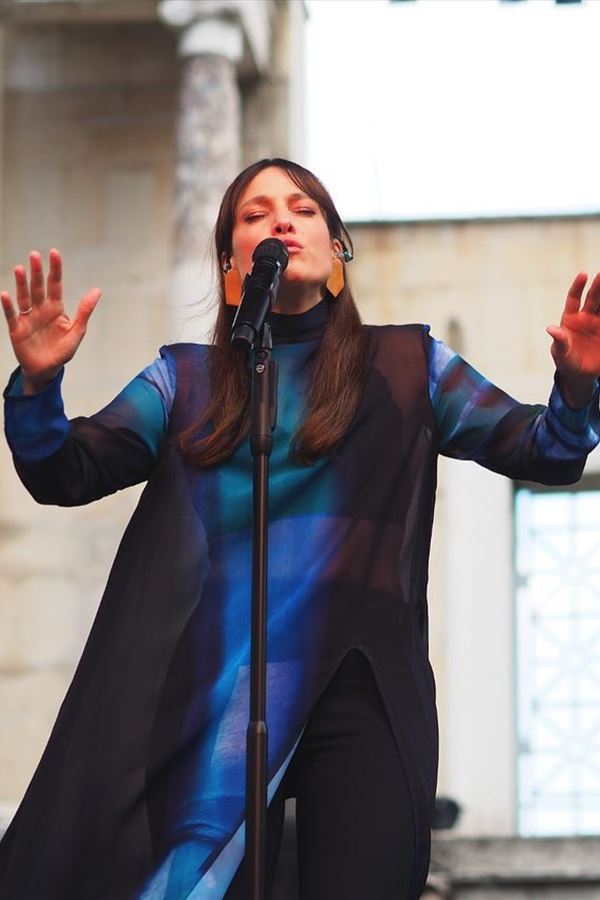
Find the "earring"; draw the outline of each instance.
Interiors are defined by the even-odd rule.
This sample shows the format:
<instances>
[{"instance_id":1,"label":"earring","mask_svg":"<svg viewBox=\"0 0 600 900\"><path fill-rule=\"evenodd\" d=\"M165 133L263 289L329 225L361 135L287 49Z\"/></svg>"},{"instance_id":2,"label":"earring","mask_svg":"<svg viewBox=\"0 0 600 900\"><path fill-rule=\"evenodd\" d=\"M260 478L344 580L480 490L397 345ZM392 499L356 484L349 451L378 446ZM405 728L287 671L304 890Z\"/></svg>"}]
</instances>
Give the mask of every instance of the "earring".
<instances>
[{"instance_id":1,"label":"earring","mask_svg":"<svg viewBox=\"0 0 600 900\"><path fill-rule=\"evenodd\" d=\"M225 300L227 305L238 307L241 303L242 289L242 284L240 272L229 263L223 268L224 276L224 280Z\"/></svg>"},{"instance_id":2,"label":"earring","mask_svg":"<svg viewBox=\"0 0 600 900\"><path fill-rule=\"evenodd\" d=\"M333 260L331 274L326 283L326 287L329 293L335 298L337 298L341 292L345 284L344 269L342 262L339 256L335 256Z\"/></svg>"}]
</instances>

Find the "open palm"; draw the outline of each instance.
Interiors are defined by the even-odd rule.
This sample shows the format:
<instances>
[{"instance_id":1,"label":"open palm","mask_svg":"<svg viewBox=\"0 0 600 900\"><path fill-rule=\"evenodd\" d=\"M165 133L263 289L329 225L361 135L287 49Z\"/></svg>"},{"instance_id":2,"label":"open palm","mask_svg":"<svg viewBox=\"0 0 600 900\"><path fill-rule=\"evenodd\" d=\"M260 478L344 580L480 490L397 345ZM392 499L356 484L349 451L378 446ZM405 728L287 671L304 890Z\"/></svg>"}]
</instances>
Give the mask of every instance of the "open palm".
<instances>
[{"instance_id":1,"label":"open palm","mask_svg":"<svg viewBox=\"0 0 600 900\"><path fill-rule=\"evenodd\" d=\"M547 331L554 339L551 350L558 370L566 380L597 379L600 375L600 273L596 274L582 305L581 302L588 275L582 272L577 275L569 290L559 326L548 326Z\"/></svg>"},{"instance_id":2,"label":"open palm","mask_svg":"<svg viewBox=\"0 0 600 900\"><path fill-rule=\"evenodd\" d=\"M59 251L52 249L49 256L49 275L45 286L41 255L36 250L29 253L30 273L29 284L25 267L17 266L14 270L16 289L16 309L8 292L0 292L0 297L7 322L10 340L24 376L32 384L42 385L52 379L64 364L73 357L85 333L88 321L100 297L101 291L94 287L82 297L74 317L70 319L65 311L62 300L62 261Z\"/></svg>"}]
</instances>

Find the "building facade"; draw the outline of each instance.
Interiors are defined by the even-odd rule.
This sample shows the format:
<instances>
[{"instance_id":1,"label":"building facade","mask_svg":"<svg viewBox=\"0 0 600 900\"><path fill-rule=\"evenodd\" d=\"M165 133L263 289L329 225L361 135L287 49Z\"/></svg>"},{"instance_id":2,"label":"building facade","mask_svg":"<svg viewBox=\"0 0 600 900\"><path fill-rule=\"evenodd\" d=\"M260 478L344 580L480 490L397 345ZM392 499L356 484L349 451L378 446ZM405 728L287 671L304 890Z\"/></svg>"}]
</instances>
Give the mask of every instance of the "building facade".
<instances>
[{"instance_id":1,"label":"building facade","mask_svg":"<svg viewBox=\"0 0 600 900\"><path fill-rule=\"evenodd\" d=\"M286 0L80 0L2 1L0 12L0 284L13 293L13 266L26 263L29 250L38 249L45 259L53 246L63 253L66 304L72 313L81 294L97 283L104 293L79 353L69 365L64 384L66 406L71 417L99 409L156 356L160 345L174 339L203 339L214 312L210 262L211 233L222 192L244 163L264 154L301 156L303 4ZM69 682L96 609L118 541L139 494L136 490L72 511L37 507L17 481L6 446L1 447L0 485L0 808L9 816L27 786ZM14 366L10 344L4 339L0 352L5 379Z\"/></svg>"}]
</instances>

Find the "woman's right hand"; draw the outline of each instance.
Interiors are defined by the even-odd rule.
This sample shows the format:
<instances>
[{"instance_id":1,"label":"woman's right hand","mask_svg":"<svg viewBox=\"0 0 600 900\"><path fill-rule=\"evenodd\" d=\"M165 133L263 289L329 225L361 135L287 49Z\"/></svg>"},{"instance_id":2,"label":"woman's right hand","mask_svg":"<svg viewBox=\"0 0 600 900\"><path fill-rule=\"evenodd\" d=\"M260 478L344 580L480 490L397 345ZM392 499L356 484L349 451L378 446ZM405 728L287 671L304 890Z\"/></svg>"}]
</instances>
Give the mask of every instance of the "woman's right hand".
<instances>
[{"instance_id":1,"label":"woman's right hand","mask_svg":"<svg viewBox=\"0 0 600 900\"><path fill-rule=\"evenodd\" d=\"M45 387L74 355L86 331L88 321L101 295L99 288L92 288L81 299L74 318L70 319L66 313L62 301L62 260L59 252L54 248L49 255L50 268L47 283L45 288L41 255L36 250L29 253L30 273L29 285L25 266L17 266L14 270L16 289L16 310L8 292L0 292L0 298L7 321L9 334L15 355L21 367L25 393L32 393Z\"/></svg>"}]
</instances>

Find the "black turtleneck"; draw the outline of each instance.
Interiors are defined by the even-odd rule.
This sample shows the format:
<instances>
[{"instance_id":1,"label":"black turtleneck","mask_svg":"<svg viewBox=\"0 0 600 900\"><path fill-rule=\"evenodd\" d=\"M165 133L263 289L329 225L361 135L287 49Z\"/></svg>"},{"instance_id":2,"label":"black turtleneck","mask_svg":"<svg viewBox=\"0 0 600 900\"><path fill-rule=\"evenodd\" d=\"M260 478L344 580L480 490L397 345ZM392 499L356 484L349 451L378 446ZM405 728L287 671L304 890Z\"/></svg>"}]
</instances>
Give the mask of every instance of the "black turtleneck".
<instances>
[{"instance_id":1,"label":"black turtleneck","mask_svg":"<svg viewBox=\"0 0 600 900\"><path fill-rule=\"evenodd\" d=\"M273 340L275 344L296 343L311 340L321 335L329 318L331 305L335 300L327 293L324 298L315 305L306 311L298 314L292 314L271 312L269 318L272 330Z\"/></svg>"}]
</instances>

